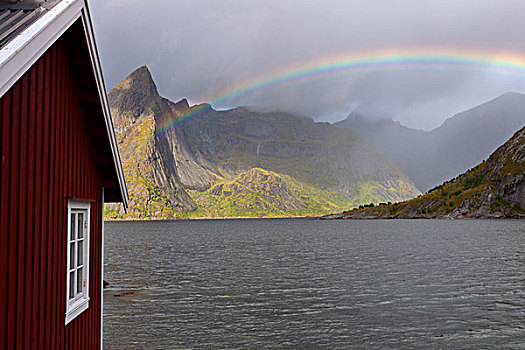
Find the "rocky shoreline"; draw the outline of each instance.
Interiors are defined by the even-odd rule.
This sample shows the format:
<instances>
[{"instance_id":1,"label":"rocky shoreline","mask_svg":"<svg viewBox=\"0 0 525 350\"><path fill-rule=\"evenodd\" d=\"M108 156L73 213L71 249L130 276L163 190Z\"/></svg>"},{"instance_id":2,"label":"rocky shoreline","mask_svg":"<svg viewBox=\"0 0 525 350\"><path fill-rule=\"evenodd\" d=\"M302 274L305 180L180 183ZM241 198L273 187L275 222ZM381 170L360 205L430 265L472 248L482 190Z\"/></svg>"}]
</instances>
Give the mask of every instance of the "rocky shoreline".
<instances>
[{"instance_id":1,"label":"rocky shoreline","mask_svg":"<svg viewBox=\"0 0 525 350\"><path fill-rule=\"evenodd\" d=\"M454 215L388 215L380 215L366 214L358 212L354 213L350 212L345 214L332 214L320 217L319 220L342 220L346 219L355 220L372 220L383 219L387 220L404 219L525 219L525 213L516 213L506 214L498 211L498 212L482 214L478 213Z\"/></svg>"}]
</instances>

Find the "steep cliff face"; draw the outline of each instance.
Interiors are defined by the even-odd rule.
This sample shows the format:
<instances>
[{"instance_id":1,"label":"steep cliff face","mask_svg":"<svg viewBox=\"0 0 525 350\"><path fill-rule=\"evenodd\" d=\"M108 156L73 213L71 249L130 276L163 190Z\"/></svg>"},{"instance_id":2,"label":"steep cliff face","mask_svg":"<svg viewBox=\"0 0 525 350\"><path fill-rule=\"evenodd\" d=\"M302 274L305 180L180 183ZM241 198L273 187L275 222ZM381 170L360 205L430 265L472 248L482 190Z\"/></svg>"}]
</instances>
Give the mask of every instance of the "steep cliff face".
<instances>
[{"instance_id":1,"label":"steep cliff face","mask_svg":"<svg viewBox=\"0 0 525 350\"><path fill-rule=\"evenodd\" d=\"M126 215L113 206L107 216L117 218L152 218L210 216L295 215L312 215L339 209L361 203L402 200L420 194L407 176L383 154L374 150L358 135L344 129L283 113L259 113L243 108L217 112L208 105L189 106L186 100L174 103L159 96L147 67L140 67L110 92L109 99L131 199L130 212ZM226 199L224 188L230 188L231 195ZM226 211L216 205L232 207ZM251 204L246 203L248 198L255 201Z\"/></svg>"},{"instance_id":2,"label":"steep cliff face","mask_svg":"<svg viewBox=\"0 0 525 350\"><path fill-rule=\"evenodd\" d=\"M450 218L473 217L525 217L525 127L515 133L513 137L500 147L485 161L456 178L441 185L422 196L405 202L388 205L367 207L340 214L330 215L326 217L334 219L371 218Z\"/></svg>"},{"instance_id":3,"label":"steep cliff face","mask_svg":"<svg viewBox=\"0 0 525 350\"><path fill-rule=\"evenodd\" d=\"M173 122L182 118L192 111L186 99L176 103L166 100L169 107L169 112L156 116L155 121L156 128L155 135L155 140L159 153L166 168L165 172L170 173L176 173L183 187L188 190L197 190L202 191L208 189L216 177L218 170L216 166L201 157L200 153L195 151L186 141L185 136L180 133L180 129L176 127L172 127ZM203 106L195 106L193 110L203 108Z\"/></svg>"},{"instance_id":4,"label":"steep cliff face","mask_svg":"<svg viewBox=\"0 0 525 350\"><path fill-rule=\"evenodd\" d=\"M157 118L171 112L169 101L162 98L158 95L156 87L147 68L143 66L135 71L113 89L108 96L119 148L130 198L129 211L126 215L120 206L116 205L108 206L107 216L111 218L124 216L134 218L173 218L177 212L196 209L194 202L184 189L183 185L174 167L170 167L172 154L163 150L164 144L155 138L156 122Z\"/></svg>"}]
</instances>

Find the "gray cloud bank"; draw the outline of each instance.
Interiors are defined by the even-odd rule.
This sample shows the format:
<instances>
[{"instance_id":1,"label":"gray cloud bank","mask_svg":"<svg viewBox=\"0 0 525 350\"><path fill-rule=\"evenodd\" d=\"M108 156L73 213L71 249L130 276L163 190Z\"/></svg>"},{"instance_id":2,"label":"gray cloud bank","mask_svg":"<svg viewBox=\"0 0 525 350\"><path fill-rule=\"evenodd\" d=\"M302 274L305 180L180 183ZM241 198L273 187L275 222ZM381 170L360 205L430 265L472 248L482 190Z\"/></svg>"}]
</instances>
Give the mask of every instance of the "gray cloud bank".
<instances>
[{"instance_id":1,"label":"gray cloud bank","mask_svg":"<svg viewBox=\"0 0 525 350\"><path fill-rule=\"evenodd\" d=\"M441 0L431 1L409 0L394 1L302 0L91 0L91 8L106 82L109 89L137 67L146 64L150 67L161 94L173 100L187 98L193 103L213 101L217 94L261 74L317 58L352 52L358 53L397 47L439 47L489 52L512 52L525 58L525 27L522 16L525 11L525 0ZM473 71L430 70L374 72L358 74L340 74L261 91L231 104L253 105L261 108L290 111L320 120L334 121L342 118L354 109L373 116L385 115L417 128L430 129L439 125L447 117L508 91L525 92L525 78L496 75L491 72Z\"/></svg>"}]
</instances>

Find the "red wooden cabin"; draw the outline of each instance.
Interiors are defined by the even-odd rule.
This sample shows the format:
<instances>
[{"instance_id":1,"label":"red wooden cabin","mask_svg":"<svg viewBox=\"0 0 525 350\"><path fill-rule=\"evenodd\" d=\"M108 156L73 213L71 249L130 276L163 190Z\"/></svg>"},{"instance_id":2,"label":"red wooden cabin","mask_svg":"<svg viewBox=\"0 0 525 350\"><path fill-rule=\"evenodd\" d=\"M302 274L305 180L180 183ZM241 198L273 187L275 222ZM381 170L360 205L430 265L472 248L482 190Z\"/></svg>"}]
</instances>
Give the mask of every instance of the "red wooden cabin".
<instances>
[{"instance_id":1,"label":"red wooden cabin","mask_svg":"<svg viewBox=\"0 0 525 350\"><path fill-rule=\"evenodd\" d=\"M88 7L85 0L0 0L0 222L0 349L99 349L102 345L103 213L104 202L121 202L127 205L127 194L109 110Z\"/></svg>"}]
</instances>

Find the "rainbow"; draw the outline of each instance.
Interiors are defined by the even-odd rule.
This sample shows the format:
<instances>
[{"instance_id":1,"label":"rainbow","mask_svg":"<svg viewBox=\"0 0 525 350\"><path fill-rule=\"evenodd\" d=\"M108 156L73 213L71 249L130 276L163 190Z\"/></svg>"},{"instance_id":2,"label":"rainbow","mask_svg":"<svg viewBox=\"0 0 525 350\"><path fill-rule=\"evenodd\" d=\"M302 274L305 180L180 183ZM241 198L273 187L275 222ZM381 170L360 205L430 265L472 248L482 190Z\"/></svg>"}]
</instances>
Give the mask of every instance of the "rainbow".
<instances>
[{"instance_id":1,"label":"rainbow","mask_svg":"<svg viewBox=\"0 0 525 350\"><path fill-rule=\"evenodd\" d=\"M432 49L394 49L374 52L366 54L346 54L320 58L282 68L277 70L256 75L232 88L218 93L210 102L214 108L219 109L230 106L241 99L265 90L318 78L349 73L355 74L380 71L427 70L438 69L485 72L522 79L525 78L525 56L511 53L495 53L475 51ZM207 114L210 110L208 105L203 105L193 108L187 113L167 122L156 130L156 135L162 134L173 128L181 125L192 119Z\"/></svg>"}]
</instances>

